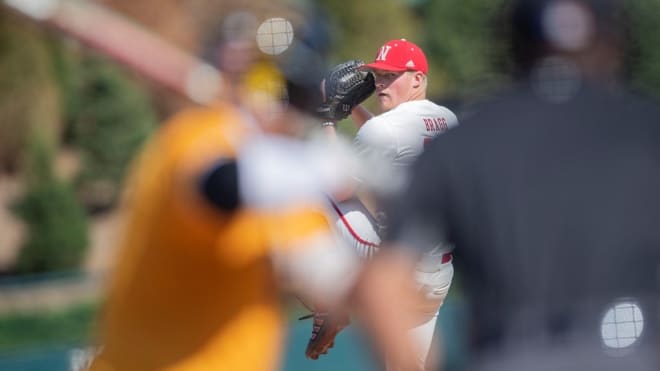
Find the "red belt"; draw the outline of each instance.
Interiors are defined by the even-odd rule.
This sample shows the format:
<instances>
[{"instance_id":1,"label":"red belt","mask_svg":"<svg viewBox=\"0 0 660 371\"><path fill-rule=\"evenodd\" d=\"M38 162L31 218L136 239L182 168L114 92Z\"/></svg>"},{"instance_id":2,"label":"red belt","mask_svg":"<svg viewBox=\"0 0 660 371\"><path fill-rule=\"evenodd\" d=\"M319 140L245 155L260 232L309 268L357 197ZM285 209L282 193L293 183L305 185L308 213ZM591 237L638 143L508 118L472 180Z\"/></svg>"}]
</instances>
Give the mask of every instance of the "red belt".
<instances>
[{"instance_id":1,"label":"red belt","mask_svg":"<svg viewBox=\"0 0 660 371\"><path fill-rule=\"evenodd\" d=\"M446 253L442 255L441 263L444 264L448 263L452 261L453 257L452 253L450 252L451 253Z\"/></svg>"}]
</instances>

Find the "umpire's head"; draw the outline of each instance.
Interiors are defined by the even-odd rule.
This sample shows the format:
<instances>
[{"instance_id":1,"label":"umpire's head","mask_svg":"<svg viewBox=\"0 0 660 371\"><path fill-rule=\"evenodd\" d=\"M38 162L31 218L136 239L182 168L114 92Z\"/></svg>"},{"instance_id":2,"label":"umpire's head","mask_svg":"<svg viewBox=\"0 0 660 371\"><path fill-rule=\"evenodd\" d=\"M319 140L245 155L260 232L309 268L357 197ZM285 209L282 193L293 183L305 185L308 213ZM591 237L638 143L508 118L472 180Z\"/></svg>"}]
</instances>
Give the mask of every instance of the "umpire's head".
<instances>
[{"instance_id":1,"label":"umpire's head","mask_svg":"<svg viewBox=\"0 0 660 371\"><path fill-rule=\"evenodd\" d=\"M540 60L549 56L558 56L570 60L588 77L599 79L608 78L616 74L620 66L622 46L625 34L622 4L620 0L515 0L507 17L511 52L513 60L514 70L518 75L528 75Z\"/></svg>"}]
</instances>

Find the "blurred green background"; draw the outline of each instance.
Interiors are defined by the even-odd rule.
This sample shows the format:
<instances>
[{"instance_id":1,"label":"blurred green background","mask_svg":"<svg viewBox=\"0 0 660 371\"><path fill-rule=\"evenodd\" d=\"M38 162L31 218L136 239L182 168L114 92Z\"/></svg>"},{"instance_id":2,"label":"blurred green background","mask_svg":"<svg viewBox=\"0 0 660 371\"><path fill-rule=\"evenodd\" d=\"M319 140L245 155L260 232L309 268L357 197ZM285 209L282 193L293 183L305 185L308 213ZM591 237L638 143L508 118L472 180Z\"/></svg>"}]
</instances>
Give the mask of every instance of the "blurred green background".
<instances>
[{"instance_id":1,"label":"blurred green background","mask_svg":"<svg viewBox=\"0 0 660 371\"><path fill-rule=\"evenodd\" d=\"M165 91L104 56L84 47L77 41L37 25L0 6L0 370L69 370L87 341L99 303L103 275L111 263L113 229L117 222L116 204L127 166L135 153L163 119L191 102ZM430 97L460 114L462 106L509 81L510 62L506 56L507 44L496 38L494 18L509 5L507 0L370 0L354 1L320 0L314 3L327 14L332 45L328 65L355 58L371 61L381 43L394 38L408 38L424 48L430 63ZM156 1L108 0L102 2L193 54L201 49L201 40L233 9L264 7L267 1L160 0ZM651 95L660 96L660 21L660 0L627 1L630 37L626 59L627 76L635 87ZM375 370L358 330L351 328L341 334L336 346L328 357L317 362L306 361L302 355L309 333L309 322L292 322L285 370ZM446 335L445 348L449 370L460 365L463 339L460 288L454 288L443 310L439 326ZM351 121L342 122L339 129L348 136L353 132ZM293 5L306 5L300 0Z\"/></svg>"}]
</instances>

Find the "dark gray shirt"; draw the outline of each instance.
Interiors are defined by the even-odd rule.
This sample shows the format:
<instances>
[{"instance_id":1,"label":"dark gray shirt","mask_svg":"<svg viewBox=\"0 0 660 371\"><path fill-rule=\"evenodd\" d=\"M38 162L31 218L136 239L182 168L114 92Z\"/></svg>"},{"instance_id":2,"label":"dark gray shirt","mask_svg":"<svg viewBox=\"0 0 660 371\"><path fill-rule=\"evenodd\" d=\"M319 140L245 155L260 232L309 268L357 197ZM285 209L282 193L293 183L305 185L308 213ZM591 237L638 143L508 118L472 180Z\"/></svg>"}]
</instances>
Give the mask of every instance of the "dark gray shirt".
<instances>
[{"instance_id":1,"label":"dark gray shirt","mask_svg":"<svg viewBox=\"0 0 660 371\"><path fill-rule=\"evenodd\" d=\"M658 331L660 291L660 109L652 102L621 91L609 91L585 84L573 97L560 102L543 99L526 84L521 85L478 107L470 117L461 117L462 125L435 139L417 161L410 186L394 204L389 239L421 249L441 241L454 246L456 272L464 288L469 309L471 369L490 370L660 370Z\"/></svg>"}]
</instances>

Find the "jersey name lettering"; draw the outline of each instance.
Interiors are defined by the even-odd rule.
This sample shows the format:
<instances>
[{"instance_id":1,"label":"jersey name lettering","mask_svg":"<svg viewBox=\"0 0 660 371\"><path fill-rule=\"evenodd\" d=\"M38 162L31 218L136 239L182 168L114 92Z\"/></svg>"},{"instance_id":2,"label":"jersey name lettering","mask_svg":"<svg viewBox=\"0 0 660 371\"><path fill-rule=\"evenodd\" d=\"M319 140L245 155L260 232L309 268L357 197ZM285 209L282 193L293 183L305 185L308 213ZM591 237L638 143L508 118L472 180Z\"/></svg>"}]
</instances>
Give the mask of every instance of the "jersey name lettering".
<instances>
[{"instance_id":1,"label":"jersey name lettering","mask_svg":"<svg viewBox=\"0 0 660 371\"><path fill-rule=\"evenodd\" d=\"M423 120L426 127L426 130L430 132L442 132L448 129L447 123L445 118L444 117L440 117L438 118L424 118Z\"/></svg>"}]
</instances>

